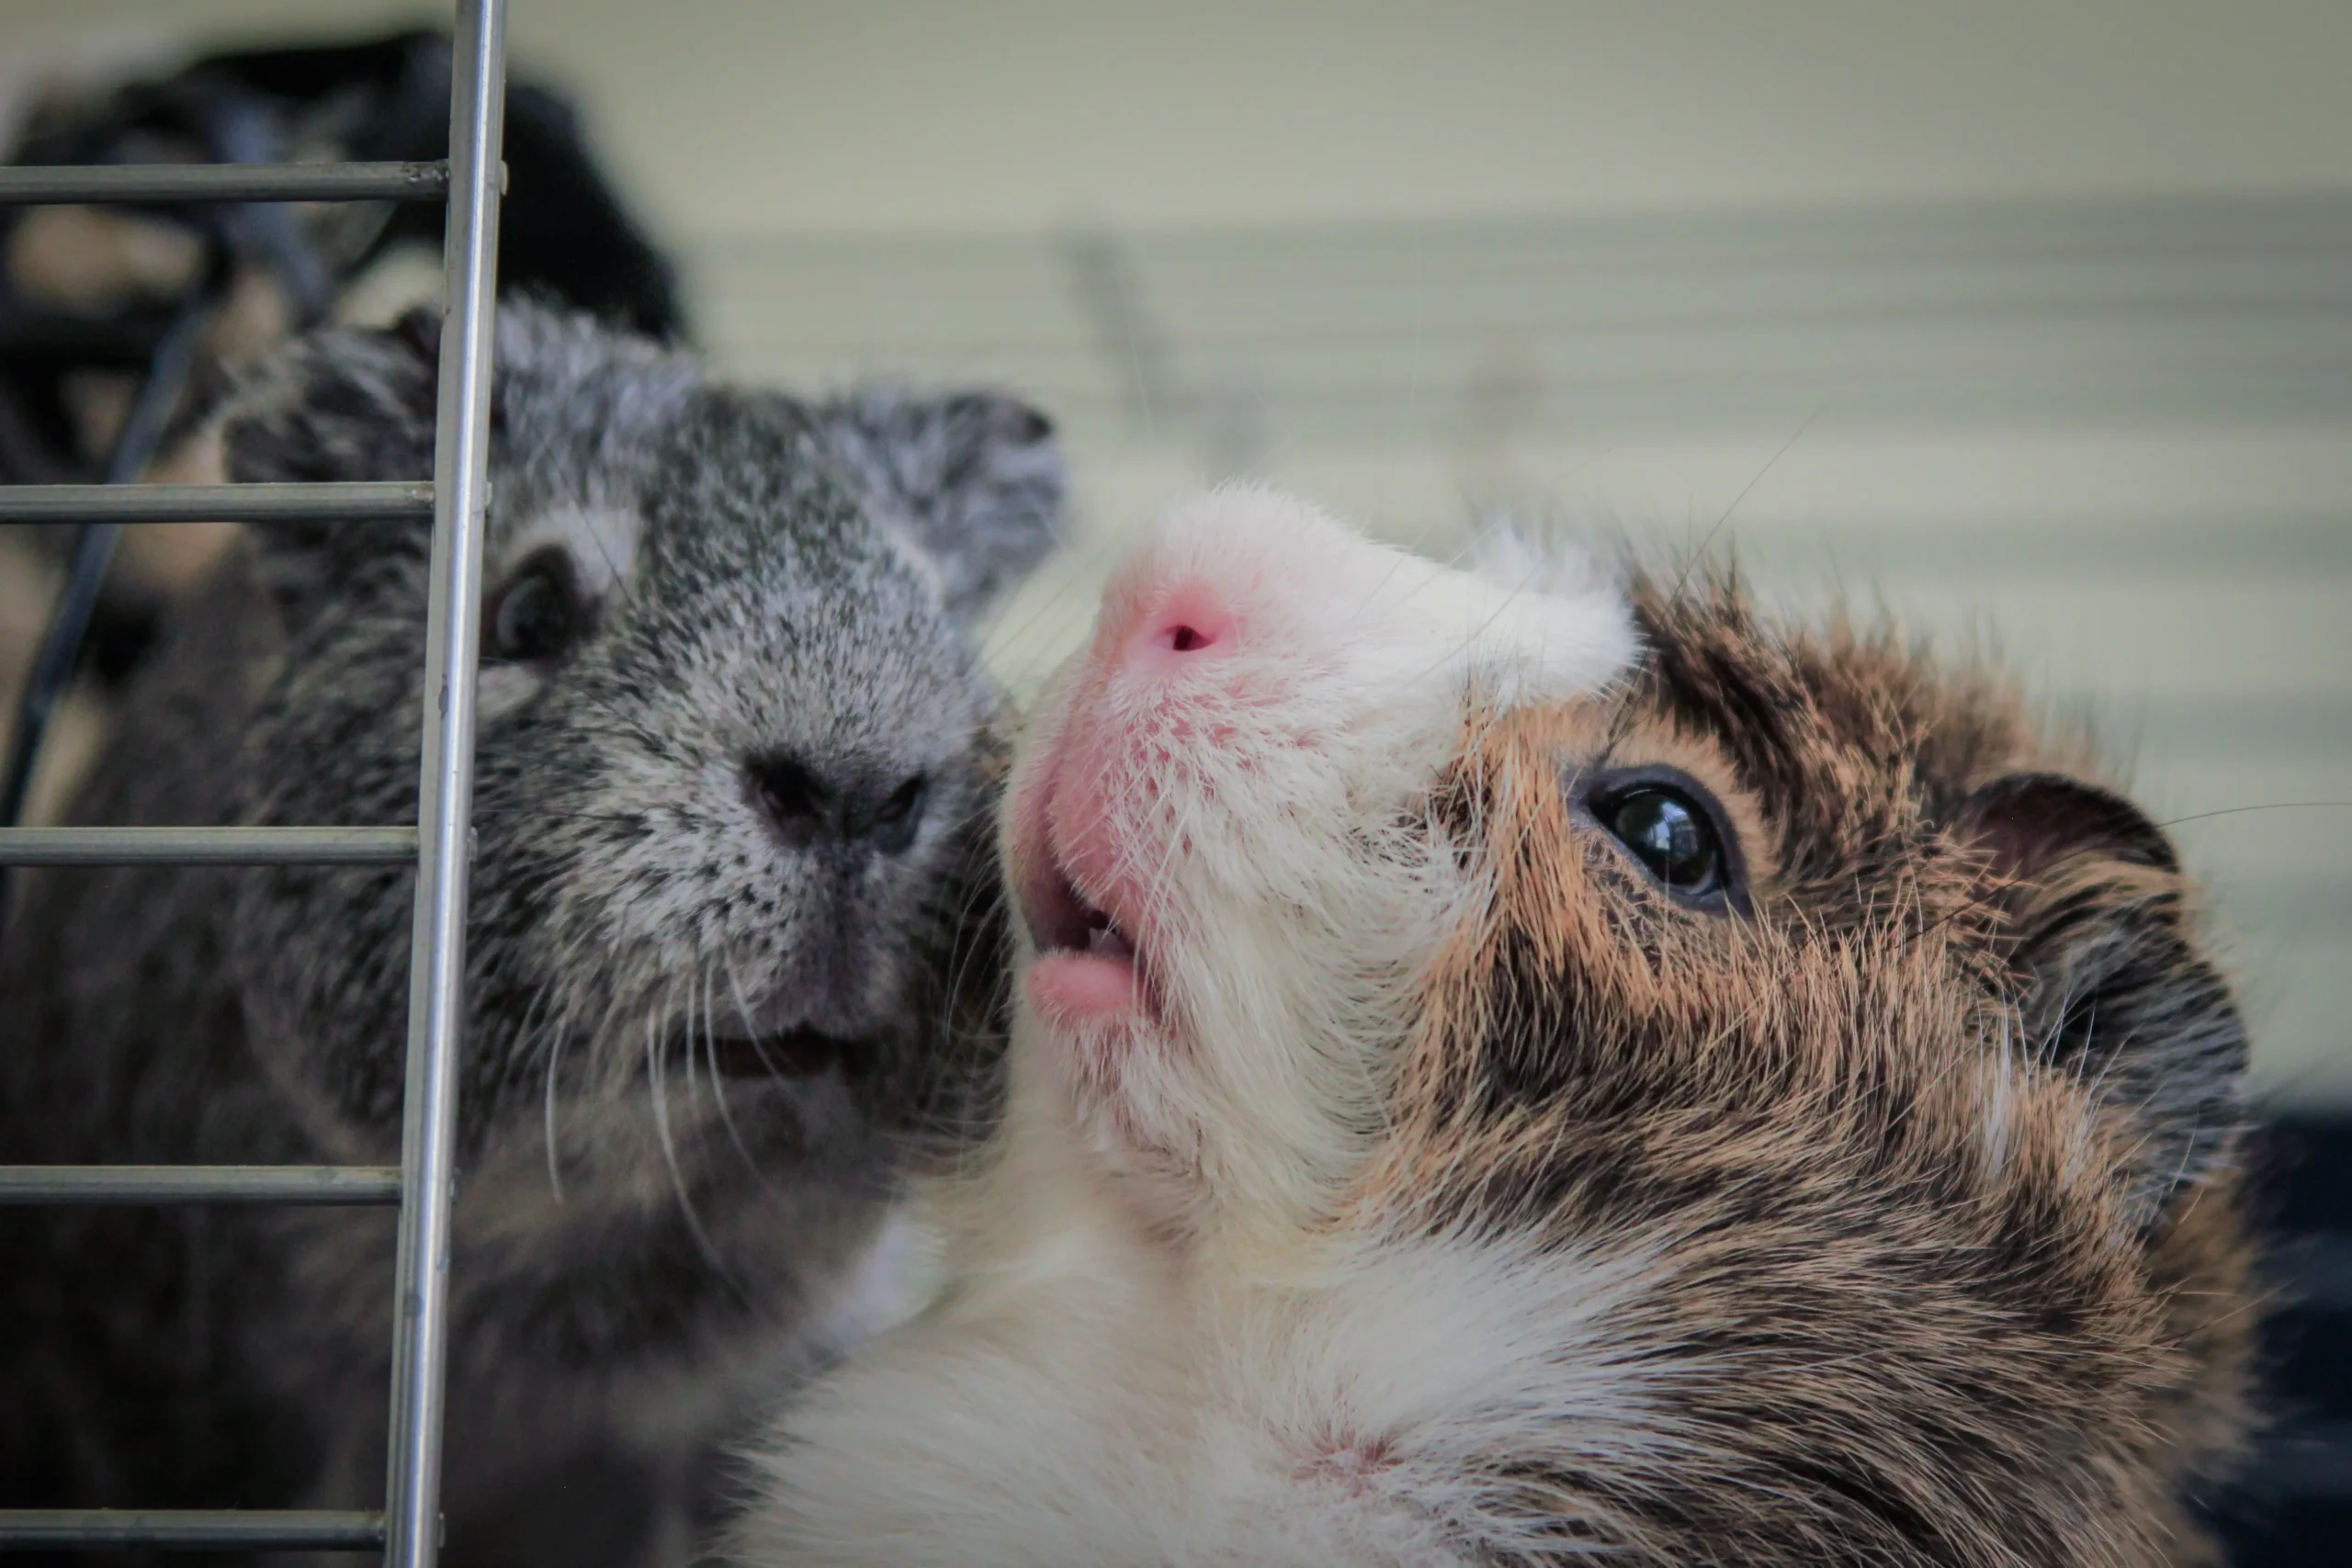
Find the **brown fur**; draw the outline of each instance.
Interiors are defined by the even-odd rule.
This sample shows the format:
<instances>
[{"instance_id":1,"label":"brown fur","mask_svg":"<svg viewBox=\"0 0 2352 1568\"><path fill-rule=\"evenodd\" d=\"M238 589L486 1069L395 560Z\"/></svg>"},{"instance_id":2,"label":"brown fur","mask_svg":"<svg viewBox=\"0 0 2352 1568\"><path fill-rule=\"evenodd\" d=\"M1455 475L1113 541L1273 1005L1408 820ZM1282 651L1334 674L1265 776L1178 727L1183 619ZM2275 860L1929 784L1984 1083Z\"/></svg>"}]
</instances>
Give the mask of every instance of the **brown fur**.
<instances>
[{"instance_id":1,"label":"brown fur","mask_svg":"<svg viewBox=\"0 0 2352 1568\"><path fill-rule=\"evenodd\" d=\"M749 1564L1452 1564L1458 1568L2191 1568L2214 1558L2194 1505L2245 1433L2252 1296L2235 1165L2246 1040L2170 844L2075 752L2038 736L2005 687L1849 626L1793 635L1754 614L1732 579L1632 583L1628 606L1571 570L1447 581L1282 497L1235 490L1181 509L1114 576L1095 642L1041 703L1012 783L1003 841L1031 940L1008 1111L994 1156L938 1193L951 1283L935 1310L833 1372L783 1416L756 1459L763 1492L733 1545ZM1619 811L1638 787L1679 791L1690 822ZM1704 821L1731 841L1703 861Z\"/></svg>"},{"instance_id":2,"label":"brown fur","mask_svg":"<svg viewBox=\"0 0 2352 1568\"><path fill-rule=\"evenodd\" d=\"M1793 640L1759 623L1727 581L1677 592L1647 583L1635 595L1650 654L1626 691L1572 709L1518 713L1480 728L1442 803L1494 866L1495 897L1436 964L1427 1012L1396 1082L1394 1136L1357 1189L1343 1224L1524 1237L1657 1259L1668 1277L1623 1330L1669 1371L1677 1462L1567 1473L1525 1455L1496 1455L1487 1484L1572 1552L1604 1548L1651 1563L2186 1566L2214 1555L2185 1502L2233 1455L2248 1420L2249 1256L2233 1169L2244 1032L2198 938L2183 878L2156 829L2091 781L2058 776L2009 694L1847 628ZM1672 906L1610 839L1574 815L1584 770L1657 761L1676 765L1719 794L1748 867L1752 912L1727 918Z\"/></svg>"}]
</instances>

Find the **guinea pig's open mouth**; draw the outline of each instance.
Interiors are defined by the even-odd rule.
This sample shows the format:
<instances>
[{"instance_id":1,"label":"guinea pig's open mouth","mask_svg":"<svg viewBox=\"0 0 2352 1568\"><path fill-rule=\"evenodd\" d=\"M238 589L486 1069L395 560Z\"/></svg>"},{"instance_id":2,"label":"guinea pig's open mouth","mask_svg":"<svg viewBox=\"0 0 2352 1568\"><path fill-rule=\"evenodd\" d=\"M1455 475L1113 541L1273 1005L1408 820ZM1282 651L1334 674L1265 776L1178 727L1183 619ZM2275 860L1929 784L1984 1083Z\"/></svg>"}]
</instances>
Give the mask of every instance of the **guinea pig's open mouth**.
<instances>
[{"instance_id":1,"label":"guinea pig's open mouth","mask_svg":"<svg viewBox=\"0 0 2352 1568\"><path fill-rule=\"evenodd\" d=\"M865 1047L865 1042L827 1034L806 1026L751 1034L733 1035L682 1025L672 1033L668 1056L672 1073L715 1071L718 1077L755 1082L764 1080L803 1080L822 1077Z\"/></svg>"},{"instance_id":2,"label":"guinea pig's open mouth","mask_svg":"<svg viewBox=\"0 0 2352 1568\"><path fill-rule=\"evenodd\" d=\"M1135 943L1111 914L1089 901L1062 869L1049 861L1034 871L1023 890L1023 911L1039 956L1028 981L1032 997L1049 1019L1066 1022L1130 1012L1143 998Z\"/></svg>"},{"instance_id":3,"label":"guinea pig's open mouth","mask_svg":"<svg viewBox=\"0 0 2352 1568\"><path fill-rule=\"evenodd\" d=\"M1136 953L1132 942L1108 913L1088 902L1059 868L1053 868L1033 898L1028 916L1033 936L1041 953L1071 953L1108 960L1132 962Z\"/></svg>"}]
</instances>

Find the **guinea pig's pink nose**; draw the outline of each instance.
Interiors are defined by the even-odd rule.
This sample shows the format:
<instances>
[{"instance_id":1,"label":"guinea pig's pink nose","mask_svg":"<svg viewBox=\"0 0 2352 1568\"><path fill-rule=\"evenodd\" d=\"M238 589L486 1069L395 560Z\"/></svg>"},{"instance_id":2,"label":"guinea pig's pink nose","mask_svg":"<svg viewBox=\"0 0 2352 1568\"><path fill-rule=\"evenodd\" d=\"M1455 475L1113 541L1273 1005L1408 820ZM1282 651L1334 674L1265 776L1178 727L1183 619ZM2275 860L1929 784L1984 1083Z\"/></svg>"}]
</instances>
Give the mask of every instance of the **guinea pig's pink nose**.
<instances>
[{"instance_id":1,"label":"guinea pig's pink nose","mask_svg":"<svg viewBox=\"0 0 2352 1568\"><path fill-rule=\"evenodd\" d=\"M1135 670L1166 670L1233 650L1239 629L1235 616L1206 588L1187 587L1152 601L1120 644L1122 662Z\"/></svg>"}]
</instances>

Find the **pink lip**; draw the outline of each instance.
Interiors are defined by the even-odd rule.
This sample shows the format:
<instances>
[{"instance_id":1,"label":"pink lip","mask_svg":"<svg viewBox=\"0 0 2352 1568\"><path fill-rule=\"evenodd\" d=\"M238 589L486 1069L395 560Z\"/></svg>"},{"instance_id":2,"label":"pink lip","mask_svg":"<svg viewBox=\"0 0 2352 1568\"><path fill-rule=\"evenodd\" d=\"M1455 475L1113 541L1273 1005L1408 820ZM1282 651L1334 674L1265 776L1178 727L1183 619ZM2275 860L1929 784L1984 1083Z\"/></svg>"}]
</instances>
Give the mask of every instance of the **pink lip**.
<instances>
[{"instance_id":1,"label":"pink lip","mask_svg":"<svg viewBox=\"0 0 2352 1568\"><path fill-rule=\"evenodd\" d=\"M1016 901L1039 954L1026 980L1031 1000L1046 1021L1066 1028L1132 1016L1148 1000L1132 925L1118 917L1125 901L1107 895L1099 903L1088 894L1065 844L1072 837L1092 848L1102 848L1102 833L1093 823L1073 835L1064 831L1064 795L1075 795L1082 807L1095 796L1087 788L1065 789L1067 751L1040 772L1015 809Z\"/></svg>"},{"instance_id":2,"label":"pink lip","mask_svg":"<svg viewBox=\"0 0 2352 1568\"><path fill-rule=\"evenodd\" d=\"M1043 954L1031 968L1027 983L1030 1000L1043 1019L1059 1028L1072 1028L1136 1016L1143 1010L1143 990L1133 959L1114 960L1090 954L1059 951Z\"/></svg>"}]
</instances>

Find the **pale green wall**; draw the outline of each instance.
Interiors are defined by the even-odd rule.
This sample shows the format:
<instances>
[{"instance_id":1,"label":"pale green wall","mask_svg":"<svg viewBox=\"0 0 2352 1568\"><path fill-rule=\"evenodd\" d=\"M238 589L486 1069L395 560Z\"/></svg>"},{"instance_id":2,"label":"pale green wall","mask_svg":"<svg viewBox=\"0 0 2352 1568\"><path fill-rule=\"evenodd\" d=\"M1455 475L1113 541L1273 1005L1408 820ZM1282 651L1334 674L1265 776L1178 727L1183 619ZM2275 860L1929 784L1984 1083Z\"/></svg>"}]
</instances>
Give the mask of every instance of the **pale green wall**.
<instances>
[{"instance_id":1,"label":"pale green wall","mask_svg":"<svg viewBox=\"0 0 2352 1568\"><path fill-rule=\"evenodd\" d=\"M511 9L516 52L574 81L607 126L613 154L663 218L694 230L1022 229L1084 214L1114 223L1183 223L2159 190L2311 188L2342 183L2352 164L2352 6L2342 0L836 0L831 5L700 0L516 0ZM285 25L358 27L435 9L361 0L4 0L0 55L57 37Z\"/></svg>"},{"instance_id":2,"label":"pale green wall","mask_svg":"<svg viewBox=\"0 0 2352 1568\"><path fill-rule=\"evenodd\" d=\"M2092 707L2196 864L2214 875L2257 1022L2266 1093L2352 1099L2352 809L2279 804L2352 800L2352 0L2041 0L1406 5L865 0L833 5L514 0L516 53L576 87L624 181L687 261L707 345L740 374L807 384L882 370L1013 383L1057 412L1078 465L1077 548L998 628L999 664L1025 682L1080 633L1100 564L1138 517L1236 460L1432 548L1459 539L1466 492L1500 480L1561 512L1604 514L1651 541L1689 540L1747 492L1725 532L1781 598L1815 607L1842 591L1952 638L1995 637L2041 690ZM0 0L0 85L60 55L141 46L198 28L369 27L421 9L317 0ZM1075 228L1119 248L1168 376L1139 400L1136 360L1086 311L1066 239ZM1623 213L1730 214L1721 231L1660 231L1655 263L1625 264ZM1769 214L1853 209L1788 239ZM2244 197L2124 209L2119 197ZM1981 219L1951 202L2024 201Z\"/></svg>"}]
</instances>

